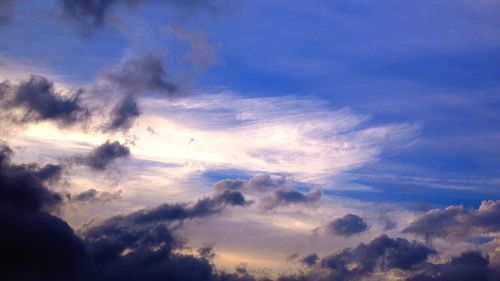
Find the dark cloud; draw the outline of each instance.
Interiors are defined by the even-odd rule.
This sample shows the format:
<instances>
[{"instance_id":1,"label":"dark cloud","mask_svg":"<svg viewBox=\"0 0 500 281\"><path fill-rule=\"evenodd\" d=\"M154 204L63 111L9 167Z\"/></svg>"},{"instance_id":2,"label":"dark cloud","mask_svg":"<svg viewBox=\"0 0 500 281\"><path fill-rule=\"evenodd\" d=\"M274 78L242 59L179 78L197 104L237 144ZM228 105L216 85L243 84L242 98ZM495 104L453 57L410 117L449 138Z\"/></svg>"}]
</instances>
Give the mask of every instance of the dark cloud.
<instances>
[{"instance_id":1,"label":"dark cloud","mask_svg":"<svg viewBox=\"0 0 500 281\"><path fill-rule=\"evenodd\" d=\"M19 165L11 163L11 158L12 152L9 147L0 144L0 202L1 206L26 211L36 211L44 209L52 209L62 202L63 198L60 194L53 192L46 188L46 182L59 176L56 172L47 172L57 166L48 165L41 167L35 164Z\"/></svg>"},{"instance_id":2,"label":"dark cloud","mask_svg":"<svg viewBox=\"0 0 500 281\"><path fill-rule=\"evenodd\" d=\"M105 126L105 131L126 131L132 127L134 121L140 116L141 112L137 103L136 99L131 95L127 95L118 103L115 106L111 112L111 119L109 123Z\"/></svg>"},{"instance_id":3,"label":"dark cloud","mask_svg":"<svg viewBox=\"0 0 500 281\"><path fill-rule=\"evenodd\" d=\"M313 253L313 254L308 255L302 258L301 262L304 264L308 266L312 266L316 264L319 259L318 255Z\"/></svg>"},{"instance_id":4,"label":"dark cloud","mask_svg":"<svg viewBox=\"0 0 500 281\"><path fill-rule=\"evenodd\" d=\"M270 195L264 198L260 201L260 207L265 210L270 210L279 207L286 206L294 204L310 204L314 203L318 201L322 195L322 191L317 188L315 188L306 193L295 190L285 189L281 189L273 191Z\"/></svg>"},{"instance_id":5,"label":"dark cloud","mask_svg":"<svg viewBox=\"0 0 500 281\"><path fill-rule=\"evenodd\" d=\"M46 185L47 181L56 180L59 176L59 169L54 165L48 165L41 167L35 164L26 164L18 165L11 162L12 151L6 146L2 145L0 149L0 230L0 276L0 280L68 280L77 276L80 268L85 267L85 257L83 244L70 227L62 220L46 212L55 209L63 202L63 197L59 194L50 190Z\"/></svg>"},{"instance_id":6,"label":"dark cloud","mask_svg":"<svg viewBox=\"0 0 500 281\"><path fill-rule=\"evenodd\" d=\"M123 145L116 141L113 142L107 141L103 144L102 144L91 151L88 155L84 156L75 157L75 162L78 164L85 165L96 171L100 171L104 170L116 160L120 158L126 158L130 156L130 152L129 148Z\"/></svg>"},{"instance_id":7,"label":"dark cloud","mask_svg":"<svg viewBox=\"0 0 500 281\"><path fill-rule=\"evenodd\" d=\"M85 191L84 191L72 196L70 194L69 198L71 201L76 202L107 202L112 200L119 199L121 195L121 190L112 193L110 192L104 192L98 191L94 189L90 189Z\"/></svg>"},{"instance_id":8,"label":"dark cloud","mask_svg":"<svg viewBox=\"0 0 500 281\"><path fill-rule=\"evenodd\" d=\"M443 210L439 209L434 209L429 211L417 219L402 231L405 233L410 233L422 236L427 239L438 238L444 238L454 240L460 240L479 235L484 234L492 233L500 231L500 201L483 201L478 210L470 210L466 209L462 206L450 206Z\"/></svg>"},{"instance_id":9,"label":"dark cloud","mask_svg":"<svg viewBox=\"0 0 500 281\"><path fill-rule=\"evenodd\" d=\"M12 85L7 82L3 82L0 88L0 105L3 111L11 113L10 118L13 122L26 123L44 121L54 121L63 126L67 126L86 121L90 116L90 111L82 105L80 97L83 91L78 91L75 93L68 93L64 96L56 91L52 82L41 76L32 76L29 80L21 82L17 85ZM14 114L14 110L22 111Z\"/></svg>"},{"instance_id":10,"label":"dark cloud","mask_svg":"<svg viewBox=\"0 0 500 281\"><path fill-rule=\"evenodd\" d=\"M81 236L77 236L66 222L48 213L62 203L62 196L50 190L45 184L57 175L53 169L32 164L16 165L11 162L12 151L6 146L2 145L0 151L0 227L0 280L27 281L82 281L86 280L107 281L205 280L210 281L220 280L245 280L241 274L231 275L215 270L210 260L213 256L213 251L205 249L199 252L199 256L183 254L174 251L183 248L183 238L177 238L171 223L220 213L227 206L244 206L249 204L238 191L228 191L214 197L203 198L193 204L185 204L163 205L157 208L139 211L126 215L110 218L99 224L81 231ZM91 200L100 194L93 189L75 196L80 200ZM228 275L236 278L227 279Z\"/></svg>"},{"instance_id":11,"label":"dark cloud","mask_svg":"<svg viewBox=\"0 0 500 281\"><path fill-rule=\"evenodd\" d=\"M107 72L104 76L110 91L114 91L118 96L122 96L121 100L117 103L111 111L111 115L110 120L103 130L107 131L126 131L132 126L134 121L142 114L137 101L138 96L151 92L158 94L162 97L172 98L179 93L179 89L168 77L161 57L151 54L147 54L142 56L132 57L118 67Z\"/></svg>"},{"instance_id":12,"label":"dark cloud","mask_svg":"<svg viewBox=\"0 0 500 281\"><path fill-rule=\"evenodd\" d=\"M495 273L488 267L489 263L488 259L478 252L464 252L460 256L452 258L450 262L436 265L427 265L421 269L419 273L412 276L407 279L409 281L468 281L472 280L477 281L497 281L500 276L495 276Z\"/></svg>"},{"instance_id":13,"label":"dark cloud","mask_svg":"<svg viewBox=\"0 0 500 281\"><path fill-rule=\"evenodd\" d=\"M352 214L348 214L343 217L335 220L330 223L327 228L331 234L336 235L347 237L364 232L368 229L368 226L364 219L356 215Z\"/></svg>"},{"instance_id":14,"label":"dark cloud","mask_svg":"<svg viewBox=\"0 0 500 281\"><path fill-rule=\"evenodd\" d=\"M248 180L243 180L237 179L235 180L231 179L227 179L217 182L214 186L215 191L229 190L257 191L263 192L285 187L287 183L286 177L282 176L278 177L267 174L261 174L263 175L258 175Z\"/></svg>"},{"instance_id":15,"label":"dark cloud","mask_svg":"<svg viewBox=\"0 0 500 281\"><path fill-rule=\"evenodd\" d=\"M13 6L13 0L0 0L0 26L4 26L10 24L12 20Z\"/></svg>"}]
</instances>

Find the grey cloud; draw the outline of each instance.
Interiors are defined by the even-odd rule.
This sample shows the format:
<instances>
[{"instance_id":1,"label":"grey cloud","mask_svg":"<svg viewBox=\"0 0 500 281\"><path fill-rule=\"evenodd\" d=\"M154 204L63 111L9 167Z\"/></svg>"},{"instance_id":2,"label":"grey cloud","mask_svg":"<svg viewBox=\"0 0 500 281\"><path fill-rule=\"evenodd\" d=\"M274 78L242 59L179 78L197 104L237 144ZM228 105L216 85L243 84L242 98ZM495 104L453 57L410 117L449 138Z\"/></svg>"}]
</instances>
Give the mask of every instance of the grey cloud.
<instances>
[{"instance_id":1,"label":"grey cloud","mask_svg":"<svg viewBox=\"0 0 500 281\"><path fill-rule=\"evenodd\" d=\"M126 131L132 127L134 121L140 116L141 112L137 103L136 99L131 95L126 95L120 102L116 104L111 112L111 119L109 123L105 125L105 131Z\"/></svg>"},{"instance_id":2,"label":"grey cloud","mask_svg":"<svg viewBox=\"0 0 500 281\"><path fill-rule=\"evenodd\" d=\"M434 265L428 264L422 267L418 274L414 274L407 279L407 281L468 281L472 280L477 281L496 281L500 276L489 267L489 260L480 253L470 251L472 252L464 252L457 257L453 257L449 262L442 264Z\"/></svg>"},{"instance_id":3,"label":"grey cloud","mask_svg":"<svg viewBox=\"0 0 500 281\"><path fill-rule=\"evenodd\" d=\"M255 191L263 192L286 187L287 183L286 177L282 176L277 177L266 174L261 174L263 175L258 175L248 180L242 180L238 179L234 180L232 179L228 179L217 182L214 186L215 191L232 190Z\"/></svg>"},{"instance_id":4,"label":"grey cloud","mask_svg":"<svg viewBox=\"0 0 500 281\"><path fill-rule=\"evenodd\" d=\"M395 269L408 270L419 264L424 262L431 255L436 254L436 251L414 241L413 242L400 238L391 238L385 235L383 235L366 244L363 243L354 248L345 249L338 253L328 256L321 260L321 266L330 270L327 280L358 280L371 274L376 271L385 271Z\"/></svg>"},{"instance_id":5,"label":"grey cloud","mask_svg":"<svg viewBox=\"0 0 500 281\"><path fill-rule=\"evenodd\" d=\"M106 142L95 148L86 156L79 156L74 158L74 161L78 164L85 165L96 171L100 171L104 170L116 160L120 158L126 158L130 156L130 152L129 148L121 144L117 141L111 142L106 140Z\"/></svg>"},{"instance_id":6,"label":"grey cloud","mask_svg":"<svg viewBox=\"0 0 500 281\"><path fill-rule=\"evenodd\" d=\"M10 113L9 117L16 123L26 123L44 121L54 121L63 126L67 126L85 122L90 116L90 110L83 106L80 98L82 91L80 90L75 93L69 93L65 95L61 95L61 93L57 93L52 82L41 76L32 76L29 80L21 82L17 85L12 85L8 82L3 82L0 88L0 105L3 111ZM21 114L15 114L13 109L21 110Z\"/></svg>"},{"instance_id":7,"label":"grey cloud","mask_svg":"<svg viewBox=\"0 0 500 281\"><path fill-rule=\"evenodd\" d=\"M273 191L270 195L260 200L260 207L265 210L270 210L279 207L286 206L294 204L312 204L316 202L320 199L322 195L322 191L318 188L315 188L306 193L295 190L285 189L281 189Z\"/></svg>"},{"instance_id":8,"label":"grey cloud","mask_svg":"<svg viewBox=\"0 0 500 281\"><path fill-rule=\"evenodd\" d=\"M176 85L169 81L164 64L160 57L152 54L147 54L145 55L131 58L123 63L120 67L109 72L106 77L112 84L120 88L120 90L124 91L128 94L136 94L145 91L154 91L168 97L173 95L178 89Z\"/></svg>"},{"instance_id":9,"label":"grey cloud","mask_svg":"<svg viewBox=\"0 0 500 281\"><path fill-rule=\"evenodd\" d=\"M410 233L422 236L428 239L439 238L443 238L455 240L460 240L479 235L484 234L492 233L500 231L500 201L483 201L478 210L470 210L466 209L462 206L450 206L443 210L439 209L434 209L429 211L414 221L402 231L404 233Z\"/></svg>"},{"instance_id":10,"label":"grey cloud","mask_svg":"<svg viewBox=\"0 0 500 281\"><path fill-rule=\"evenodd\" d=\"M119 199L121 195L121 190L120 190L116 192L106 192L98 191L95 189L91 189L84 191L72 196L70 194L70 200L74 202L107 202L113 200Z\"/></svg>"},{"instance_id":11,"label":"grey cloud","mask_svg":"<svg viewBox=\"0 0 500 281\"><path fill-rule=\"evenodd\" d=\"M316 264L319 259L318 255L313 253L313 254L308 255L302 258L301 262L304 264L308 266L312 266Z\"/></svg>"},{"instance_id":12,"label":"grey cloud","mask_svg":"<svg viewBox=\"0 0 500 281\"><path fill-rule=\"evenodd\" d=\"M327 228L331 234L336 235L347 237L364 232L368 229L368 226L364 219L356 215L352 214L348 214L343 217L335 220L330 223Z\"/></svg>"},{"instance_id":13,"label":"grey cloud","mask_svg":"<svg viewBox=\"0 0 500 281\"><path fill-rule=\"evenodd\" d=\"M171 98L180 93L178 86L171 82L166 72L164 64L161 57L151 54L141 55L143 56L132 57L116 68L108 71L104 76L109 91L113 92L117 95L122 97L120 101L114 106L110 113L110 120L105 126L104 131L126 131L132 126L134 121L142 114L137 101L139 96L149 92L153 92L167 98Z\"/></svg>"}]
</instances>

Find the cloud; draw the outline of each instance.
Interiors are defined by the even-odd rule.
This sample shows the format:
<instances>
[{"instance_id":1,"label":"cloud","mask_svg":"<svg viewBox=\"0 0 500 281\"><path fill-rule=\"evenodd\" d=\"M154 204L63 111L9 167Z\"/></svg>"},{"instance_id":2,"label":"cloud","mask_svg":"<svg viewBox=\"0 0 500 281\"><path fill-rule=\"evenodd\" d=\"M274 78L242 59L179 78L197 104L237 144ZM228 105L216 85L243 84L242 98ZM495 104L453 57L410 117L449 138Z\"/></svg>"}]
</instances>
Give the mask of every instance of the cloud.
<instances>
[{"instance_id":1,"label":"cloud","mask_svg":"<svg viewBox=\"0 0 500 281\"><path fill-rule=\"evenodd\" d=\"M314 188L305 193L295 190L285 189L281 189L273 191L268 197L261 199L260 203L260 207L265 210L270 210L279 207L286 206L294 204L312 204L317 202L321 198L322 194L322 190L318 188Z\"/></svg>"},{"instance_id":2,"label":"cloud","mask_svg":"<svg viewBox=\"0 0 500 281\"><path fill-rule=\"evenodd\" d=\"M41 76L36 76L32 75L29 80L20 82L18 85L12 85L7 81L2 82L0 86L0 106L4 112L7 112L9 119L16 123L32 123L42 121L53 121L62 126L69 126L86 121L90 116L90 110L83 106L80 98L82 91L80 90L75 93L67 93L63 96L55 90L53 82Z\"/></svg>"},{"instance_id":3,"label":"cloud","mask_svg":"<svg viewBox=\"0 0 500 281\"><path fill-rule=\"evenodd\" d=\"M126 95L121 101L116 104L111 112L111 119L109 123L105 127L105 131L115 131L119 130L126 131L132 127L134 121L140 116L141 112L137 103L136 99L131 95Z\"/></svg>"},{"instance_id":4,"label":"cloud","mask_svg":"<svg viewBox=\"0 0 500 281\"><path fill-rule=\"evenodd\" d=\"M63 202L61 195L50 190L45 183L57 174L35 164L15 164L11 162L12 150L3 144L0 148L0 243L1 250L0 280L41 280L45 281L114 280L134 281L145 280L218 280L219 276L206 255L198 256L173 252L182 248L183 240L174 234L174 229L170 229L170 222L217 214L228 206L244 206L250 204L238 191L228 191L211 198L203 198L191 205L187 204L164 205L150 210L142 210L126 215L109 218L101 223L82 230L80 238L66 222L49 213ZM96 198L96 191L90 190L76 196L82 200Z\"/></svg>"},{"instance_id":5,"label":"cloud","mask_svg":"<svg viewBox=\"0 0 500 281\"><path fill-rule=\"evenodd\" d=\"M180 91L177 85L170 81L167 75L164 64L160 56L150 54L140 56L132 57L117 67L108 71L103 77L107 90L122 98L113 108L110 113L110 122L104 126L104 131L126 131L132 127L134 121L142 114L137 101L139 97L151 92L158 94L162 97L169 98L175 97Z\"/></svg>"},{"instance_id":6,"label":"cloud","mask_svg":"<svg viewBox=\"0 0 500 281\"><path fill-rule=\"evenodd\" d=\"M423 270L407 279L407 281L467 281L471 280L478 281L498 280L500 276L496 276L492 269L488 267L490 261L479 252L469 251L471 252L464 252L457 257L453 257L449 262L442 264L425 266Z\"/></svg>"},{"instance_id":7,"label":"cloud","mask_svg":"<svg viewBox=\"0 0 500 281\"><path fill-rule=\"evenodd\" d=\"M337 235L347 237L364 232L368 229L368 226L364 219L356 215L352 214L348 214L343 217L335 220L328 224L327 231L334 235Z\"/></svg>"},{"instance_id":8,"label":"cloud","mask_svg":"<svg viewBox=\"0 0 500 281\"><path fill-rule=\"evenodd\" d=\"M414 221L402 231L405 233L411 233L417 235L424 236L426 239L441 238L453 240L462 240L467 238L484 234L493 233L500 231L500 222L498 218L500 217L500 201L483 201L478 210L470 210L466 209L462 206L450 206L443 210L439 209L434 209L429 211Z\"/></svg>"},{"instance_id":9,"label":"cloud","mask_svg":"<svg viewBox=\"0 0 500 281\"><path fill-rule=\"evenodd\" d=\"M160 57L152 54L148 54L130 58L117 68L112 70L104 76L112 84L127 94L136 94L145 91L154 91L167 97L172 96L178 89L176 85L169 81L164 64Z\"/></svg>"},{"instance_id":10,"label":"cloud","mask_svg":"<svg viewBox=\"0 0 500 281\"><path fill-rule=\"evenodd\" d=\"M79 193L75 195L69 195L69 199L73 202L106 202L120 198L121 194L121 189L117 192L112 193L110 192L101 192L94 189L90 189Z\"/></svg>"},{"instance_id":11,"label":"cloud","mask_svg":"<svg viewBox=\"0 0 500 281\"><path fill-rule=\"evenodd\" d=\"M319 259L318 255L313 253L313 254L308 255L302 258L301 262L304 264L308 266L312 266L316 264Z\"/></svg>"},{"instance_id":12,"label":"cloud","mask_svg":"<svg viewBox=\"0 0 500 281\"><path fill-rule=\"evenodd\" d=\"M2 263L0 267L0 279L5 280L68 280L77 276L77 269L85 265L84 250L83 244L66 222L50 214L46 212L55 209L63 202L63 197L59 194L50 190L47 186L47 181L54 180L59 176L53 165L41 167L35 164L15 164L11 163L12 150L3 144L0 149L0 226L2 230L0 234L0 259Z\"/></svg>"},{"instance_id":13,"label":"cloud","mask_svg":"<svg viewBox=\"0 0 500 281\"><path fill-rule=\"evenodd\" d=\"M106 140L106 142L95 148L86 156L78 156L73 159L78 164L85 165L96 171L102 171L109 167L113 163L118 159L123 158L128 158L130 155L130 151L128 147L119 143L118 141L111 142Z\"/></svg>"},{"instance_id":14,"label":"cloud","mask_svg":"<svg viewBox=\"0 0 500 281\"><path fill-rule=\"evenodd\" d=\"M282 176L277 177L266 174L260 174L262 175L257 175L248 180L232 179L227 179L217 182L214 186L215 191L232 190L240 190L249 192L256 191L260 192L264 192L280 188L284 188L287 182L286 177Z\"/></svg>"}]
</instances>

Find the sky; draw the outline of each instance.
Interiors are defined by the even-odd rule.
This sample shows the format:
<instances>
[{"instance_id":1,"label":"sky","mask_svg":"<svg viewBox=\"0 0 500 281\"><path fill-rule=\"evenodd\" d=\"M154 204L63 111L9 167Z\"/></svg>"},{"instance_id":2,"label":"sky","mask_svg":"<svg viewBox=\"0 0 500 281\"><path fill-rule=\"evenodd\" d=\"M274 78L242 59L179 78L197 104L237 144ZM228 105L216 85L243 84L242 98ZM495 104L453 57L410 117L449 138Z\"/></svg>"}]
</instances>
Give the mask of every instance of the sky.
<instances>
[{"instance_id":1,"label":"sky","mask_svg":"<svg viewBox=\"0 0 500 281\"><path fill-rule=\"evenodd\" d=\"M281 281L372 280L436 281L500 281L500 2L494 0L418 1L376 1L82 0L0 0L0 229L0 279L16 281L145 280Z\"/></svg>"}]
</instances>

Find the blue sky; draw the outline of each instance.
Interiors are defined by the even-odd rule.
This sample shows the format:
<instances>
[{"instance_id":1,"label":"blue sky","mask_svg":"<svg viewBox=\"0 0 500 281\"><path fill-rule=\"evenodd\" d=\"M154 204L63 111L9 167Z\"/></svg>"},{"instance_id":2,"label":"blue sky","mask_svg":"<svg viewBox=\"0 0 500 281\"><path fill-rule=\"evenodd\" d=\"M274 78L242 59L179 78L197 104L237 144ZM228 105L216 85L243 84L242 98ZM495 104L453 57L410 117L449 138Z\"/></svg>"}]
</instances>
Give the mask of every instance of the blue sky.
<instances>
[{"instance_id":1,"label":"blue sky","mask_svg":"<svg viewBox=\"0 0 500 281\"><path fill-rule=\"evenodd\" d=\"M60 216L76 229L95 216L106 217L168 202L189 201L214 194L213 186L225 181L239 181L242 192L256 202L274 200L278 206L268 218L259 207L240 218L237 211L230 211L219 222L219 229L248 222L242 229L262 235L263 240L238 248L233 240L217 241L217 229L194 224L185 227L193 246L212 241L221 247L220 265L236 265L235 256L245 258L250 267L265 268L258 260L270 253L255 251L256 245L274 242L273 231L287 235L292 243L274 248L284 257L287 247L303 253L309 247L319 253L324 245L335 248L344 243L353 246L381 234L386 215L398 223L396 230L403 234L404 225L430 209L459 205L477 210L487 200L500 200L500 3L496 1L249 1L132 1L128 3L112 1L101 21L91 25L92 15L72 14L63 8L64 1L0 1L0 8L6 19L0 27L0 79L15 85L34 75L42 75L55 83L57 94L73 93L82 88L82 102L94 111L83 127L55 125L47 120L5 126L6 142L16 149L16 161L72 163L66 174L77 192L99 187L98 192L121 192L121 199L96 206L67 204ZM330 216L328 211L337 214L357 213L377 222L366 233L349 240L321 241L314 244L292 244L301 235L308 238L314 227L305 221L324 225ZM103 175L78 166L79 156L111 138L130 147L131 156ZM269 189L269 196L251 190L251 181L265 175L277 186L300 193L306 206L295 209L277 199L278 193ZM105 129L109 114L118 114L116 102L125 97L137 108L120 130ZM142 60L161 64L161 77L147 76L150 65L143 67ZM275 253L271 269L280 270L289 266L278 261ZM314 199L315 188L322 190L321 200ZM451 238L437 244L445 249ZM473 247L463 240L463 248ZM209 241L200 236L205 230ZM6 123L10 117L0 115ZM142 181L147 187L137 188Z\"/></svg>"}]
</instances>

